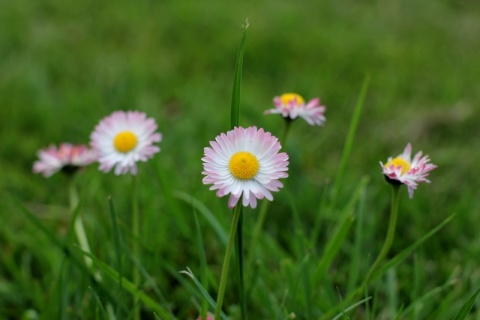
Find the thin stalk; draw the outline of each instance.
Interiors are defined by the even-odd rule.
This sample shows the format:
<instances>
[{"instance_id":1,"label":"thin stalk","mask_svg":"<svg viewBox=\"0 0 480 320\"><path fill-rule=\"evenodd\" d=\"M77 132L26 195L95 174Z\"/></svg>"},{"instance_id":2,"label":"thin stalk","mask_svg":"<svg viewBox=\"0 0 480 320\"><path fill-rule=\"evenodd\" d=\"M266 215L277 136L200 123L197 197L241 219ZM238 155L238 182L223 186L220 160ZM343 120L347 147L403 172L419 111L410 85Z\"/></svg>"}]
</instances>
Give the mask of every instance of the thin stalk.
<instances>
[{"instance_id":1,"label":"thin stalk","mask_svg":"<svg viewBox=\"0 0 480 320\"><path fill-rule=\"evenodd\" d=\"M139 235L139 210L138 195L137 178L135 174L132 177L132 235L133 233L132 242L132 251L135 258L139 260L139 245L138 241ZM135 264L132 264L132 275L133 283L135 287L139 288L140 279L140 275L138 270ZM140 310L139 306L135 300L133 311L133 319L137 320L140 319Z\"/></svg>"},{"instance_id":2,"label":"thin stalk","mask_svg":"<svg viewBox=\"0 0 480 320\"><path fill-rule=\"evenodd\" d=\"M381 250L377 258L367 274L364 282L364 286L367 287L373 275L383 261L389 251L394 239L396 223L397 219L398 211L400 185L392 185L392 195L391 208L390 219L386 237L385 241Z\"/></svg>"},{"instance_id":3,"label":"thin stalk","mask_svg":"<svg viewBox=\"0 0 480 320\"><path fill-rule=\"evenodd\" d=\"M220 316L225 292L228 273L232 249L235 242L235 238L237 226L241 211L241 198L237 204L234 209L230 232L223 264L220 283L219 286L217 299L214 319L220 319Z\"/></svg>"}]
</instances>

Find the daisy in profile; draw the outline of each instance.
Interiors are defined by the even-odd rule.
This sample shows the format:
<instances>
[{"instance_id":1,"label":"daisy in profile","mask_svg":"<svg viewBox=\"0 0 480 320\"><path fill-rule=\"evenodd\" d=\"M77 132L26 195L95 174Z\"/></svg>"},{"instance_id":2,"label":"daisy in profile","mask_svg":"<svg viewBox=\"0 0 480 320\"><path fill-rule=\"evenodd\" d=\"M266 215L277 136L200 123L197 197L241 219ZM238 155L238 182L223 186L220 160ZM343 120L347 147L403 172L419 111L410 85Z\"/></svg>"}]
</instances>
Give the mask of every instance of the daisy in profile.
<instances>
[{"instance_id":1,"label":"daisy in profile","mask_svg":"<svg viewBox=\"0 0 480 320\"><path fill-rule=\"evenodd\" d=\"M117 111L100 121L91 135L91 145L98 155L98 160L100 164L99 169L104 172L108 172L113 168L116 175L124 174L130 172L134 175L137 173L137 162L147 160L161 149L153 143L160 142L162 137L160 133L156 133L157 125L153 118L147 118L145 113L136 111Z\"/></svg>"},{"instance_id":2,"label":"daisy in profile","mask_svg":"<svg viewBox=\"0 0 480 320\"><path fill-rule=\"evenodd\" d=\"M385 176L387 181L392 184L397 185L403 184L407 186L410 198L413 198L413 194L419 183L422 182L430 183L430 181L426 178L431 170L432 170L438 167L431 163L428 155L423 156L421 151L416 154L412 161L411 156L411 145L409 142L401 155L395 158L389 157L387 163L384 165L381 161L382 172Z\"/></svg>"},{"instance_id":3,"label":"daisy in profile","mask_svg":"<svg viewBox=\"0 0 480 320\"><path fill-rule=\"evenodd\" d=\"M69 174L76 172L80 168L87 166L97 159L95 152L84 145L75 145L68 143L62 143L58 148L54 145L50 145L48 148L42 149L37 153L39 160L35 161L33 165L33 173L42 173L45 177L49 177L59 171Z\"/></svg>"},{"instance_id":4,"label":"daisy in profile","mask_svg":"<svg viewBox=\"0 0 480 320\"><path fill-rule=\"evenodd\" d=\"M311 99L307 104L301 95L294 93L285 93L280 96L276 96L273 100L275 107L276 108L265 111L265 114L281 114L285 119L293 120L299 117L304 119L308 124L322 126L326 120L324 114L326 110L325 106L320 105L320 99L318 98Z\"/></svg>"},{"instance_id":5,"label":"daisy in profile","mask_svg":"<svg viewBox=\"0 0 480 320\"><path fill-rule=\"evenodd\" d=\"M241 197L243 206L257 207L257 199L267 198L270 202L273 198L271 191L278 191L283 185L278 179L288 177L288 156L285 152L279 153L281 146L277 138L266 132L253 126L248 128L236 127L232 130L217 136L215 140L210 142L211 147L205 147L204 152L203 163L205 177L203 179L203 184L212 184L209 190L217 190L217 196L221 197L230 194L228 204L229 208L234 208Z\"/></svg>"}]
</instances>

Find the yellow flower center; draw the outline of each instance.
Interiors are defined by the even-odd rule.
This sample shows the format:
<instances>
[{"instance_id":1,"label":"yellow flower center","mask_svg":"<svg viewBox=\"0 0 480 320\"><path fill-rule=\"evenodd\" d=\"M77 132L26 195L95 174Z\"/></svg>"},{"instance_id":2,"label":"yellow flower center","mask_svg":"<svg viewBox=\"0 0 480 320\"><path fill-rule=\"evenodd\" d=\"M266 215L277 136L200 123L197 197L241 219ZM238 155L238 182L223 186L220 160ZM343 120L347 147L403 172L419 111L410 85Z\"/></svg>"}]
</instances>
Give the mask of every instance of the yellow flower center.
<instances>
[{"instance_id":1,"label":"yellow flower center","mask_svg":"<svg viewBox=\"0 0 480 320\"><path fill-rule=\"evenodd\" d=\"M115 136L113 143L117 151L124 153L126 153L134 149L137 144L137 137L133 132L129 131L122 131Z\"/></svg>"},{"instance_id":2,"label":"yellow flower center","mask_svg":"<svg viewBox=\"0 0 480 320\"><path fill-rule=\"evenodd\" d=\"M405 160L401 158L396 158L390 161L385 164L385 167L388 167L392 165L396 168L400 166L402 169L401 168L401 173L402 175L410 171L411 167L409 163Z\"/></svg>"},{"instance_id":3,"label":"yellow flower center","mask_svg":"<svg viewBox=\"0 0 480 320\"><path fill-rule=\"evenodd\" d=\"M231 158L229 162L229 168L232 175L239 179L246 180L252 179L257 173L259 169L260 164L257 158L252 153L248 152L236 152Z\"/></svg>"},{"instance_id":4,"label":"yellow flower center","mask_svg":"<svg viewBox=\"0 0 480 320\"><path fill-rule=\"evenodd\" d=\"M283 104L285 105L289 104L292 100L296 99L296 105L300 105L305 103L304 99L299 95L295 93L286 93L282 95L281 94L280 98Z\"/></svg>"}]
</instances>

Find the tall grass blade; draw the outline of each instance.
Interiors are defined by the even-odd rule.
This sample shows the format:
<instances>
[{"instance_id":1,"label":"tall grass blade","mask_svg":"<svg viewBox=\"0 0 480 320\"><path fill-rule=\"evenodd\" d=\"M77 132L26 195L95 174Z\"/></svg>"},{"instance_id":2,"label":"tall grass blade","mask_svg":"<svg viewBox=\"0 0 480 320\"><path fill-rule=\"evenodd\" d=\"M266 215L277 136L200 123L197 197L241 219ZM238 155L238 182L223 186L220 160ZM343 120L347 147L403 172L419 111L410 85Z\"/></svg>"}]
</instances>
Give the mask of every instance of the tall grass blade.
<instances>
[{"instance_id":1,"label":"tall grass blade","mask_svg":"<svg viewBox=\"0 0 480 320\"><path fill-rule=\"evenodd\" d=\"M365 100L366 95L369 84L370 78L368 74L364 80L362 85L361 90L354 109L354 113L350 123L349 129L345 143L339 167L333 188L330 208L334 208L336 204L343 180L343 178L350 156L354 142L356 132L359 122Z\"/></svg>"},{"instance_id":2,"label":"tall grass blade","mask_svg":"<svg viewBox=\"0 0 480 320\"><path fill-rule=\"evenodd\" d=\"M232 95L231 108L231 129L239 125L239 113L240 105L241 85L243 64L243 60L244 56L246 39L247 29L249 25L248 19L243 27L244 29L239 50L237 56L235 68L233 87Z\"/></svg>"}]
</instances>

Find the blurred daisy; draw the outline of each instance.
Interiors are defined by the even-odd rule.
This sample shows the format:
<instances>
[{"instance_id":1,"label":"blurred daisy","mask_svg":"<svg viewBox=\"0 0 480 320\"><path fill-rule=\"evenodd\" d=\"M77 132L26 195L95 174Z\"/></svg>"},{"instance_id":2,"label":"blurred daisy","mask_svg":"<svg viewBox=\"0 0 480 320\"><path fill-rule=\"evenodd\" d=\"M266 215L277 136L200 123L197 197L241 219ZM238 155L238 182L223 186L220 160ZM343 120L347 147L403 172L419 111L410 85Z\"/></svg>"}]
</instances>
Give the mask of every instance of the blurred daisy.
<instances>
[{"instance_id":1,"label":"blurred daisy","mask_svg":"<svg viewBox=\"0 0 480 320\"><path fill-rule=\"evenodd\" d=\"M135 175L137 172L137 162L147 160L161 149L153 143L160 142L162 137L160 133L155 133L157 125L153 118L147 118L145 113L136 111L117 111L106 117L96 126L94 131L91 135L91 145L98 154L98 160L100 164L99 169L104 172L108 172L114 167L114 171L116 175L124 174L130 172Z\"/></svg>"},{"instance_id":2,"label":"blurred daisy","mask_svg":"<svg viewBox=\"0 0 480 320\"><path fill-rule=\"evenodd\" d=\"M204 184L212 184L209 190L217 190L217 196L221 197L230 194L228 204L229 208L233 208L241 197L243 206L257 207L257 199L267 198L270 202L273 198L271 191L278 191L283 185L278 179L287 177L288 163L288 155L284 152L278 153L281 147L278 139L262 129L236 127L230 131L217 136L215 140L210 142L211 147L206 147L204 151L203 164Z\"/></svg>"},{"instance_id":3,"label":"blurred daisy","mask_svg":"<svg viewBox=\"0 0 480 320\"><path fill-rule=\"evenodd\" d=\"M206 319L207 320L214 320L214 316L210 313L208 313ZM198 320L203 320L200 315L197 319Z\"/></svg>"},{"instance_id":4,"label":"blurred daisy","mask_svg":"<svg viewBox=\"0 0 480 320\"><path fill-rule=\"evenodd\" d=\"M295 93L286 93L273 99L275 107L276 108L265 111L265 114L281 114L284 118L293 120L299 117L303 118L309 125L322 125L326 120L324 114L327 107L320 105L319 97L312 99L306 104L303 97Z\"/></svg>"},{"instance_id":5,"label":"blurred daisy","mask_svg":"<svg viewBox=\"0 0 480 320\"><path fill-rule=\"evenodd\" d=\"M35 161L33 165L33 173L42 173L45 177L49 177L59 171L67 173L72 173L76 171L80 168L88 165L96 160L96 156L95 152L84 145L73 145L69 143L63 143L58 148L54 145L48 146L50 147L41 150L37 153L39 160Z\"/></svg>"},{"instance_id":6,"label":"blurred daisy","mask_svg":"<svg viewBox=\"0 0 480 320\"><path fill-rule=\"evenodd\" d=\"M422 182L431 183L426 177L429 175L429 172L438 167L430 162L428 155L422 156L422 151L418 152L412 160L411 157L411 144L408 143L403 153L398 156L399 157L393 158L389 157L387 163L384 165L381 161L382 172L385 176L388 182L394 184L404 184L408 187L409 197L413 199L413 192L417 187L418 183Z\"/></svg>"}]
</instances>

